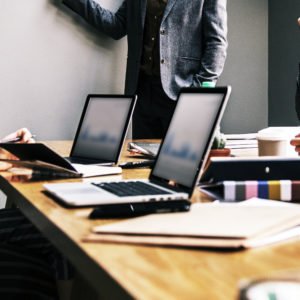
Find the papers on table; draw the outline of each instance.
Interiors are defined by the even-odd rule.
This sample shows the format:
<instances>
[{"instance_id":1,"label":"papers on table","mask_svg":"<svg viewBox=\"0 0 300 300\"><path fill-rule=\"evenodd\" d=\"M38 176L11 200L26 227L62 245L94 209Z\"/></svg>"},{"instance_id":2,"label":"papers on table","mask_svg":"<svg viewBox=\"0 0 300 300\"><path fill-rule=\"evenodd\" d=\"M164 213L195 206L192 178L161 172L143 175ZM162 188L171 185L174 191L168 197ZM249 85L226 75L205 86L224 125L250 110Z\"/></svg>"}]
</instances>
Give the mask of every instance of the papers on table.
<instances>
[{"instance_id":1,"label":"papers on table","mask_svg":"<svg viewBox=\"0 0 300 300\"><path fill-rule=\"evenodd\" d=\"M257 148L258 146L256 136L258 134L254 133L249 133L245 134L227 134L225 135L226 139L226 148L235 149L240 149Z\"/></svg>"},{"instance_id":2,"label":"papers on table","mask_svg":"<svg viewBox=\"0 0 300 300\"><path fill-rule=\"evenodd\" d=\"M152 158L156 157L157 154L160 146L160 143L146 142L129 142L127 146L127 149L130 153L135 154L144 155L144 156Z\"/></svg>"},{"instance_id":3,"label":"papers on table","mask_svg":"<svg viewBox=\"0 0 300 300\"><path fill-rule=\"evenodd\" d=\"M95 227L92 234L86 237L83 241L92 242L106 242L157 245L215 248L227 248L232 249L257 247L273 243L300 236L300 206L294 204L272 205L272 201L268 200L269 205L260 205L261 200L256 199L256 204L247 205L220 203L193 204L190 212L180 213L155 214L122 221L107 225Z\"/></svg>"},{"instance_id":4,"label":"papers on table","mask_svg":"<svg viewBox=\"0 0 300 300\"><path fill-rule=\"evenodd\" d=\"M122 168L120 167L114 166L116 167L110 166L90 165L76 164L72 164L72 165L76 170L78 173L82 174L82 177L90 177L108 175L118 174L122 173Z\"/></svg>"},{"instance_id":5,"label":"papers on table","mask_svg":"<svg viewBox=\"0 0 300 300\"><path fill-rule=\"evenodd\" d=\"M252 140L256 139L257 133L247 133L245 134L225 134L226 139L229 140Z\"/></svg>"}]
</instances>

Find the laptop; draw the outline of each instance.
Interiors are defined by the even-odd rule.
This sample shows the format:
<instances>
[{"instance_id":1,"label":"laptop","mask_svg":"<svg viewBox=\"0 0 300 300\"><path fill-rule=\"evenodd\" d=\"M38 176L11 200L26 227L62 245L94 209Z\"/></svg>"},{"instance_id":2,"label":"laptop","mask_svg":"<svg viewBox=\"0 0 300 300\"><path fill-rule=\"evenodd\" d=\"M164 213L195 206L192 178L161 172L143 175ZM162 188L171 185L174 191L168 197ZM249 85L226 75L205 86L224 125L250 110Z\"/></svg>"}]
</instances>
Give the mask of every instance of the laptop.
<instances>
[{"instance_id":1,"label":"laptop","mask_svg":"<svg viewBox=\"0 0 300 300\"><path fill-rule=\"evenodd\" d=\"M192 195L193 191L198 179L201 175L213 140L215 129L219 124L229 98L231 91L231 86L226 87L208 88L194 88L182 89L179 95L176 107L166 135L160 146L156 160L148 180L129 180L62 183L44 184L44 188L51 194L67 205L74 206L83 206L105 204L151 201L161 201L166 200L189 199Z\"/></svg>"},{"instance_id":2,"label":"laptop","mask_svg":"<svg viewBox=\"0 0 300 300\"><path fill-rule=\"evenodd\" d=\"M117 167L105 167L117 164L126 135L137 98L136 96L118 95L88 95L84 107L76 133L69 158L62 157L42 143L27 144L11 143L1 143L1 147L5 149L13 154L23 161L38 161L65 169L65 171L70 171L68 175L87 177L115 174L121 173L121 168ZM37 167L41 168L40 163ZM60 170L56 169L56 173Z\"/></svg>"},{"instance_id":3,"label":"laptop","mask_svg":"<svg viewBox=\"0 0 300 300\"><path fill-rule=\"evenodd\" d=\"M77 164L86 164L109 165L117 164L127 132L136 101L136 96L118 95L88 95L85 104L76 133L71 150L70 156L65 158L70 162Z\"/></svg>"}]
</instances>

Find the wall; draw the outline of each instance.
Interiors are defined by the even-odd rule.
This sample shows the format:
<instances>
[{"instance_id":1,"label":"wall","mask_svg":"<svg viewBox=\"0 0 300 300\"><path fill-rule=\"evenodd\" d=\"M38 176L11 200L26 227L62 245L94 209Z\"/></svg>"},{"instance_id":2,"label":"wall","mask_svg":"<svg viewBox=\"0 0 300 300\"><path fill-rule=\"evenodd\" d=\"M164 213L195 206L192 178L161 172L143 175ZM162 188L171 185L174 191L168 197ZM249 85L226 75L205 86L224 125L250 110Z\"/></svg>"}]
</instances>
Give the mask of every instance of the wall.
<instances>
[{"instance_id":1,"label":"wall","mask_svg":"<svg viewBox=\"0 0 300 300\"><path fill-rule=\"evenodd\" d=\"M86 95L90 93L123 93L126 56L126 39L116 42L100 34L87 25L84 21L62 5L60 0L1 0L0 21L0 35L1 39L0 56L0 103L1 107L0 136L22 126L27 126L41 139L71 139L74 135ZM100 2L107 8L116 9L122 0L101 0Z\"/></svg>"},{"instance_id":2,"label":"wall","mask_svg":"<svg viewBox=\"0 0 300 300\"><path fill-rule=\"evenodd\" d=\"M297 25L297 18L300 17L300 0L269 0L269 24L270 28L269 45L270 45L269 60L269 124L273 126L292 126L299 125L295 111L295 104L294 106L296 87L296 79L298 68L298 64L300 61L300 30Z\"/></svg>"},{"instance_id":3,"label":"wall","mask_svg":"<svg viewBox=\"0 0 300 300\"><path fill-rule=\"evenodd\" d=\"M0 51L0 101L1 107L0 136L22 126L28 126L41 139L71 139L74 134L86 94L91 93L119 93L123 92L126 55L126 39L116 42L100 34L85 23L82 19L60 4L60 0L1 0L0 23L1 46ZM267 125L268 71L268 0L228 0L229 28L229 44L228 57L223 75L219 84L232 84L233 92L221 129L226 133L255 131ZM107 8L116 9L122 0L99 0Z\"/></svg>"},{"instance_id":4,"label":"wall","mask_svg":"<svg viewBox=\"0 0 300 300\"><path fill-rule=\"evenodd\" d=\"M228 9L229 43L228 56L223 74L220 79L219 84L228 84L232 85L233 90L228 107L225 113L221 129L226 133L234 133L257 132L258 130L267 126L268 106L268 0L228 0Z\"/></svg>"}]
</instances>

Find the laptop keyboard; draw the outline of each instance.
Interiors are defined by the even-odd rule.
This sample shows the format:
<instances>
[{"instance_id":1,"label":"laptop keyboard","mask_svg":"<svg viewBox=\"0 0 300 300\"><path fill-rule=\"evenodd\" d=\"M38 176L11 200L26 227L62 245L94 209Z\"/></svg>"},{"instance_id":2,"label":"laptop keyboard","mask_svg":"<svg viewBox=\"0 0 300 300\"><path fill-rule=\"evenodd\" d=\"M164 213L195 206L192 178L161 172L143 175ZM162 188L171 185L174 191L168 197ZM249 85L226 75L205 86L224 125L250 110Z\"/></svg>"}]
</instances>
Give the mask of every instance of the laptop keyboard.
<instances>
[{"instance_id":1,"label":"laptop keyboard","mask_svg":"<svg viewBox=\"0 0 300 300\"><path fill-rule=\"evenodd\" d=\"M137 181L130 181L128 182L116 182L94 183L92 184L96 186L116 195L121 197L132 196L152 195L171 194L170 192L163 190L143 182Z\"/></svg>"}]
</instances>

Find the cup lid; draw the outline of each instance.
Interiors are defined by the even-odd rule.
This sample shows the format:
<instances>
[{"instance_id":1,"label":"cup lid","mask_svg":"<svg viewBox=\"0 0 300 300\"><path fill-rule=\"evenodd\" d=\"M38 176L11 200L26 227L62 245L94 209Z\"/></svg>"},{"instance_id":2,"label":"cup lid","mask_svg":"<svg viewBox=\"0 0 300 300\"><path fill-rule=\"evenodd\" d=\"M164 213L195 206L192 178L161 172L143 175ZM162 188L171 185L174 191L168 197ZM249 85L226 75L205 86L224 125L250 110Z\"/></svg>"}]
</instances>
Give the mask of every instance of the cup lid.
<instances>
[{"instance_id":1,"label":"cup lid","mask_svg":"<svg viewBox=\"0 0 300 300\"><path fill-rule=\"evenodd\" d=\"M278 135L274 134L275 135L271 134L258 134L257 136L257 140L275 141L287 141L288 139L288 137L284 135L276 134Z\"/></svg>"}]
</instances>

